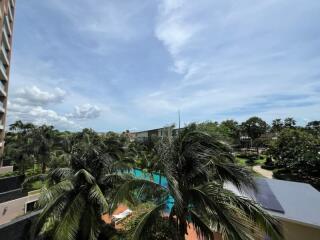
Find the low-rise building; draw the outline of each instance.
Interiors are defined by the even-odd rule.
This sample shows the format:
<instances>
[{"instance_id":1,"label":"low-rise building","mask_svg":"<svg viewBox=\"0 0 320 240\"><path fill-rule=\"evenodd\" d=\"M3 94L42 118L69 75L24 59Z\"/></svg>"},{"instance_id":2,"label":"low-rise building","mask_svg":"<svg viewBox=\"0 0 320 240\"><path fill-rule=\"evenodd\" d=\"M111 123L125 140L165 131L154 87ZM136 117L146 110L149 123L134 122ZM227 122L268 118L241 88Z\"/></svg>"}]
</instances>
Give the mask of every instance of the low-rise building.
<instances>
[{"instance_id":1,"label":"low-rise building","mask_svg":"<svg viewBox=\"0 0 320 240\"><path fill-rule=\"evenodd\" d=\"M261 178L257 180L257 185L258 191L256 192L250 191L240 192L231 184L227 184L226 188L234 192L239 195L252 199L258 203L273 216L277 218L282 225L284 237L285 240L320 240L320 192L308 184L304 183Z\"/></svg>"},{"instance_id":2,"label":"low-rise building","mask_svg":"<svg viewBox=\"0 0 320 240\"><path fill-rule=\"evenodd\" d=\"M150 139L155 138L169 137L173 135L174 126L168 126L170 127L166 127L154 129L137 132L132 133L134 137L134 139L138 141L142 141Z\"/></svg>"}]
</instances>

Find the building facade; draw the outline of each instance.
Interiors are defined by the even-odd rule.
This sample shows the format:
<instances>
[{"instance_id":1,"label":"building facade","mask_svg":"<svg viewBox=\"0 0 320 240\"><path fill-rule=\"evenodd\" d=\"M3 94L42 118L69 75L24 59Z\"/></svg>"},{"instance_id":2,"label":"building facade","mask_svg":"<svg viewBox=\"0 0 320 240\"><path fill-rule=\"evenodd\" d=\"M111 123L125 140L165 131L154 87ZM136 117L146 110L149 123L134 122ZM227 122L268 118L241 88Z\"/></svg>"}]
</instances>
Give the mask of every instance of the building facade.
<instances>
[{"instance_id":1,"label":"building facade","mask_svg":"<svg viewBox=\"0 0 320 240\"><path fill-rule=\"evenodd\" d=\"M4 146L5 131L6 119L7 107L8 89L9 81L10 65L12 46L12 39L13 27L15 11L15 0L0 0L0 25L1 29L0 40L1 47L0 54L0 99L0 154L3 152Z\"/></svg>"}]
</instances>

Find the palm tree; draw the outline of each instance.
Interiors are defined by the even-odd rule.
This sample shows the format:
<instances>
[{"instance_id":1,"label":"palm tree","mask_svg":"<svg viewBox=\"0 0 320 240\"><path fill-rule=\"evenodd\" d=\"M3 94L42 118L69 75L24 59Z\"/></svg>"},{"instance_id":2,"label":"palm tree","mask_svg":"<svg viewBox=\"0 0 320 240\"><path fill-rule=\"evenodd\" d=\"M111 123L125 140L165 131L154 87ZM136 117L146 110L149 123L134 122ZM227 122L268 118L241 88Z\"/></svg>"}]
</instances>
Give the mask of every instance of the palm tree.
<instances>
[{"instance_id":1,"label":"palm tree","mask_svg":"<svg viewBox=\"0 0 320 240\"><path fill-rule=\"evenodd\" d=\"M31 165L33 163L32 138L31 133L34 131L35 127L33 124L29 123L25 124L20 121L18 121L10 125L10 131L13 132L8 133L6 138L7 140L7 146L5 149L5 157L9 156L17 163L20 173L24 174L27 166Z\"/></svg>"},{"instance_id":2,"label":"palm tree","mask_svg":"<svg viewBox=\"0 0 320 240\"><path fill-rule=\"evenodd\" d=\"M62 240L71 240L75 239L86 240L88 239L93 240L97 239L103 234L106 240L108 234L116 234L115 228L111 227L102 222L101 216L109 210L109 204L116 180L121 182L120 176L119 179L111 166L114 160L108 154L102 153L103 146L95 144L85 144L81 142L74 147L71 154L71 166L67 168L58 168L51 171L46 178L46 185L43 189L39 201L39 207L43 209L31 232L31 239L39 238L43 239Z\"/></svg>"},{"instance_id":3,"label":"palm tree","mask_svg":"<svg viewBox=\"0 0 320 240\"><path fill-rule=\"evenodd\" d=\"M46 173L47 164L50 160L50 154L53 149L54 142L56 131L53 126L42 125L42 126L37 127L33 132L33 146L35 153L35 154L38 158L40 160L41 164L42 173Z\"/></svg>"},{"instance_id":4,"label":"palm tree","mask_svg":"<svg viewBox=\"0 0 320 240\"><path fill-rule=\"evenodd\" d=\"M256 239L254 234L266 234L276 239L282 237L277 221L261 209L256 203L238 196L223 187L225 182L231 182L241 191L247 187L254 188L253 178L249 172L236 164L229 148L209 135L186 128L176 139L168 139L162 142L159 152L159 157L162 162L164 176L168 179L168 186L164 187L151 181L143 179L133 179L126 182L120 187L114 199L113 208L124 199L129 199L130 190L134 190L142 186L149 185L160 188L167 192L167 196L171 196L174 200L173 206L169 211L169 217L165 219L170 222L169 226L174 228L176 235L174 239L184 239L187 233L188 225L192 223L200 239L214 239L214 233L220 233L223 239ZM157 228L157 219L162 216L167 203L158 201L156 205L140 217L133 234L133 239L149 239L153 230Z\"/></svg>"}]
</instances>

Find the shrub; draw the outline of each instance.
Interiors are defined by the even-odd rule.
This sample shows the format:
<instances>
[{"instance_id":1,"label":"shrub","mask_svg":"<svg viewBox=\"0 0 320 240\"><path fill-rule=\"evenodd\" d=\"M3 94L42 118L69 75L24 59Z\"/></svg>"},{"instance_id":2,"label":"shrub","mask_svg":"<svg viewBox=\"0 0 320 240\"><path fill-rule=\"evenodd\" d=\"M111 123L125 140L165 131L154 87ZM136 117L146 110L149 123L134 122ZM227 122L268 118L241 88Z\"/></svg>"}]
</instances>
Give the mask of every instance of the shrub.
<instances>
[{"instance_id":1,"label":"shrub","mask_svg":"<svg viewBox=\"0 0 320 240\"><path fill-rule=\"evenodd\" d=\"M277 168L276 167L275 165L267 165L264 164L260 167L263 169L269 170L273 170Z\"/></svg>"},{"instance_id":2,"label":"shrub","mask_svg":"<svg viewBox=\"0 0 320 240\"><path fill-rule=\"evenodd\" d=\"M239 153L241 154L237 154L236 157L246 159L250 159L255 160L259 158L259 156L255 153Z\"/></svg>"}]
</instances>

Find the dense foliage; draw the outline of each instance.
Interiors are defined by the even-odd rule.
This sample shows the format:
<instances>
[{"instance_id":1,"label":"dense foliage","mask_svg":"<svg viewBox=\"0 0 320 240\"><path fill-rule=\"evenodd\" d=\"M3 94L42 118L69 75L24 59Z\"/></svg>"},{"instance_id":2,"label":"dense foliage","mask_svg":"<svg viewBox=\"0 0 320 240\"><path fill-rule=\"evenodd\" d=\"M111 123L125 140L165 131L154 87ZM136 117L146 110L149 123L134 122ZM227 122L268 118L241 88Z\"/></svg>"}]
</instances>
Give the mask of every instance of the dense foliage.
<instances>
[{"instance_id":1,"label":"dense foliage","mask_svg":"<svg viewBox=\"0 0 320 240\"><path fill-rule=\"evenodd\" d=\"M275 239L281 236L277 222L253 202L239 197L224 188L225 182L231 182L240 190L245 187L255 187L251 173L236 162L234 155L240 158L247 159L244 163L253 165L257 159L264 159L267 169L275 169L275 177L307 182L320 187L320 121L309 122L305 127L296 126L295 120L290 118L274 120L270 126L260 118L253 117L241 123L231 120L220 122L206 122L190 125L180 130L176 137L149 138L133 142L128 132L120 134L111 132L99 134L90 129L85 129L80 132L61 132L47 125L37 126L19 121L11 125L6 137L6 148L2 159L5 164L14 164L17 173L24 174L28 176L25 186L33 186L42 187L39 206L43 211L32 231L32 238L37 239L183 239L190 223L194 227L198 235L206 239L213 239L213 233L218 232L226 239L251 239L266 232ZM125 221L126 227L121 231L102 221L101 216L112 211L123 202L135 209L136 215ZM133 168L138 168L148 175L150 179L136 179L129 173ZM164 187L152 181L154 173L166 177L169 187ZM166 201L169 195L175 200L172 209L168 209ZM265 156L260 155L263 150Z\"/></svg>"}]
</instances>

